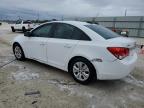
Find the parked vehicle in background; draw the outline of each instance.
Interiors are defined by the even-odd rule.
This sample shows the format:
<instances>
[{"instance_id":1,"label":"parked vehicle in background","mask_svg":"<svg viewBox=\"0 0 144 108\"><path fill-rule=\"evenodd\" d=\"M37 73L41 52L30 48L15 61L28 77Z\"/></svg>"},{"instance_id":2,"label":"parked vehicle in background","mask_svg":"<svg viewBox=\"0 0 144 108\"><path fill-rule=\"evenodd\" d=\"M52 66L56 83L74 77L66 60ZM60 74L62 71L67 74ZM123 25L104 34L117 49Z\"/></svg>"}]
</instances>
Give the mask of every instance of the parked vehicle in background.
<instances>
[{"instance_id":1,"label":"parked vehicle in background","mask_svg":"<svg viewBox=\"0 0 144 108\"><path fill-rule=\"evenodd\" d=\"M127 37L129 36L129 34L128 30L122 30L120 35Z\"/></svg>"},{"instance_id":2,"label":"parked vehicle in background","mask_svg":"<svg viewBox=\"0 0 144 108\"><path fill-rule=\"evenodd\" d=\"M112 31L117 33L122 36L127 37L129 36L129 34L128 30L115 29L113 27Z\"/></svg>"},{"instance_id":3,"label":"parked vehicle in background","mask_svg":"<svg viewBox=\"0 0 144 108\"><path fill-rule=\"evenodd\" d=\"M102 80L120 79L126 76L134 69L137 58L137 54L135 50L136 48L136 43L134 40L127 38L121 36L104 27L100 25L83 22L73 21L56 21L43 24L29 32L27 32L23 35L21 35L15 38L13 44L13 50L15 57L19 60L23 60L27 58L33 59L38 61L58 68L66 71L70 72L74 79L80 83L85 84L89 83L95 78Z\"/></svg>"},{"instance_id":4,"label":"parked vehicle in background","mask_svg":"<svg viewBox=\"0 0 144 108\"><path fill-rule=\"evenodd\" d=\"M19 21L15 21L17 22L11 26L12 32L18 31L22 31L25 32L34 28L34 24L30 21L29 21L17 20Z\"/></svg>"}]
</instances>

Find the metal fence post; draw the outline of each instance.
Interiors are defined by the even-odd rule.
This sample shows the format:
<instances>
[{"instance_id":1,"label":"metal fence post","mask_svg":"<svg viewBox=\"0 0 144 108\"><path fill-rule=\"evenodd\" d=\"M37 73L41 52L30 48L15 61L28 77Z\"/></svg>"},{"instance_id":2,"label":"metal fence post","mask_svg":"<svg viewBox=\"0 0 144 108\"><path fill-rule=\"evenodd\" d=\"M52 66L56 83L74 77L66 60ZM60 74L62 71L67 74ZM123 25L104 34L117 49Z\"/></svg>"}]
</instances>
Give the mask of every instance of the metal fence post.
<instances>
[{"instance_id":1,"label":"metal fence post","mask_svg":"<svg viewBox=\"0 0 144 108\"><path fill-rule=\"evenodd\" d=\"M116 17L114 17L113 20L113 27L115 30L116 22Z\"/></svg>"},{"instance_id":2,"label":"metal fence post","mask_svg":"<svg viewBox=\"0 0 144 108\"><path fill-rule=\"evenodd\" d=\"M142 25L143 17L140 17L139 26L137 36L140 37L141 31L142 29Z\"/></svg>"}]
</instances>

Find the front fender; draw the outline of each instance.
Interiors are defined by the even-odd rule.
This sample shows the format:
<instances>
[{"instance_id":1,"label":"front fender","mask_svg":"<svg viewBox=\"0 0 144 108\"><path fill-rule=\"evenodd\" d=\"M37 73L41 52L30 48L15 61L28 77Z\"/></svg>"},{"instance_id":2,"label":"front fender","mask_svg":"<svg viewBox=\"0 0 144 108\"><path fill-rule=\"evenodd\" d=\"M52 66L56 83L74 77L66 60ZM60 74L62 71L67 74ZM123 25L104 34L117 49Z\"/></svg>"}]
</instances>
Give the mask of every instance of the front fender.
<instances>
[{"instance_id":1,"label":"front fender","mask_svg":"<svg viewBox=\"0 0 144 108\"><path fill-rule=\"evenodd\" d=\"M15 37L12 43L12 44L17 43L21 46L24 52L26 57L27 57L27 54L25 48L26 50L24 43L27 39L28 38L23 35L18 35L20 36Z\"/></svg>"}]
</instances>

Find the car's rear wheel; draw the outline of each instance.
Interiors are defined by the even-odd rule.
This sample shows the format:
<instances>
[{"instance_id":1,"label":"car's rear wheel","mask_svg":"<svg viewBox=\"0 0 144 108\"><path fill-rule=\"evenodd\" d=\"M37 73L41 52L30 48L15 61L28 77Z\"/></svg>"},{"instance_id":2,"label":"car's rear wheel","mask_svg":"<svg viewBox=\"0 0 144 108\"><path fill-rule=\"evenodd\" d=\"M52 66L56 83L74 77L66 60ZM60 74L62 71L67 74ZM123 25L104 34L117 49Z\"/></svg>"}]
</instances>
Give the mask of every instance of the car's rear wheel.
<instances>
[{"instance_id":1,"label":"car's rear wheel","mask_svg":"<svg viewBox=\"0 0 144 108\"><path fill-rule=\"evenodd\" d=\"M11 27L13 33L14 31L15 33L15 28L13 27Z\"/></svg>"},{"instance_id":2,"label":"car's rear wheel","mask_svg":"<svg viewBox=\"0 0 144 108\"><path fill-rule=\"evenodd\" d=\"M77 58L73 60L72 61L70 64L69 70L72 75L74 79L75 80L80 83L83 84L87 84L91 82L96 76L96 72L94 67L93 66L87 59L81 58Z\"/></svg>"},{"instance_id":3,"label":"car's rear wheel","mask_svg":"<svg viewBox=\"0 0 144 108\"><path fill-rule=\"evenodd\" d=\"M15 56L15 58L18 60L22 60L20 61L25 60L25 56L23 50L19 44L14 44L13 47L13 52Z\"/></svg>"}]
</instances>

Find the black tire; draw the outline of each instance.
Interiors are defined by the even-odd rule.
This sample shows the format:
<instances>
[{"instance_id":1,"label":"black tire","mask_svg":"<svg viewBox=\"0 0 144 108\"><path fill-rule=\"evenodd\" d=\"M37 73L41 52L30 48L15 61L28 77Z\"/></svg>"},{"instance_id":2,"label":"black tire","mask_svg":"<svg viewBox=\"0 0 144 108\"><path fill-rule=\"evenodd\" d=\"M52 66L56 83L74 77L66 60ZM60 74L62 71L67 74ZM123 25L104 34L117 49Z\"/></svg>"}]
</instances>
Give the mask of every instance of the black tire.
<instances>
[{"instance_id":1,"label":"black tire","mask_svg":"<svg viewBox=\"0 0 144 108\"><path fill-rule=\"evenodd\" d=\"M16 59L22 61L25 60L25 56L22 47L18 43L16 43L13 45L13 52ZM18 52L16 52L17 49L20 50L19 54L21 54L18 56L18 54L17 54ZM16 49L16 48L18 48Z\"/></svg>"},{"instance_id":2,"label":"black tire","mask_svg":"<svg viewBox=\"0 0 144 108\"><path fill-rule=\"evenodd\" d=\"M73 78L74 78L75 82L76 80L77 82L85 85L90 83L91 82L95 79L96 79L96 71L94 67L91 62L90 63L87 59L80 57L81 58L76 58L71 61L69 67L69 69L68 69L70 73L71 73ZM74 74L73 69L75 68L73 68L76 63L79 63L77 62L81 62L85 64L85 66L86 64L89 70L89 76L86 80L82 80L84 81L78 79ZM83 71L82 73L81 71L81 77L82 75Z\"/></svg>"},{"instance_id":3,"label":"black tire","mask_svg":"<svg viewBox=\"0 0 144 108\"><path fill-rule=\"evenodd\" d=\"M26 31L25 27L22 27L22 28L23 33L27 32Z\"/></svg>"},{"instance_id":4,"label":"black tire","mask_svg":"<svg viewBox=\"0 0 144 108\"><path fill-rule=\"evenodd\" d=\"M13 33L14 31L15 33L15 31L14 27L11 27Z\"/></svg>"}]
</instances>

